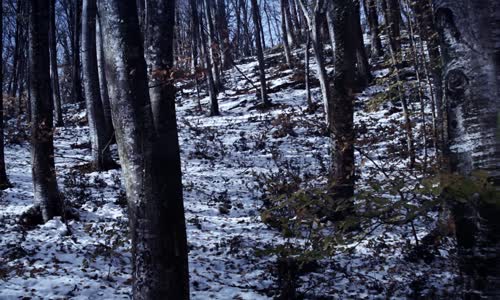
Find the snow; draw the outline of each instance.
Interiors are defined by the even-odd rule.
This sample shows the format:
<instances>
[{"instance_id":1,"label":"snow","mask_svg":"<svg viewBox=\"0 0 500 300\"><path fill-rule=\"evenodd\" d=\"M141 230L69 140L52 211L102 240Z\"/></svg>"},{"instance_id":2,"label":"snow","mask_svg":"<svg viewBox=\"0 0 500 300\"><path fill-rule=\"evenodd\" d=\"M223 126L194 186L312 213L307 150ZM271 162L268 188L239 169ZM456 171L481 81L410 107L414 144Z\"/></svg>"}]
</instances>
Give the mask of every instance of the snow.
<instances>
[{"instance_id":1,"label":"snow","mask_svg":"<svg viewBox=\"0 0 500 300\"><path fill-rule=\"evenodd\" d=\"M265 111L254 109L258 102L252 87L234 68L225 74L227 90L219 95L221 116L211 117L196 112L195 90L185 89L178 100L178 117L189 250L191 299L270 299L276 295L276 277L272 271L276 261L276 255L257 255L255 250L262 250L291 241L300 244L304 241L286 239L277 231L261 222L262 195L256 187L255 174L275 172L279 169L273 157L278 156L299 166L303 172L319 173L322 164L329 165L329 138L320 132L324 121L321 110L314 114L305 113L306 106L305 91L288 88L270 94L274 107ZM0 199L0 299L17 299L21 297L52 299L129 299L131 291L131 260L126 207L123 202L123 189L119 170L83 174L76 168L91 160L88 145L88 128L72 124L55 132L56 165L60 189L70 205L79 211L80 219L64 222L57 218L28 231L17 224L17 218L33 204L29 146L8 144L6 150L8 175L14 186L4 191ZM438 292L452 284L457 275L453 262L452 249L439 249L440 256L431 266L421 261L408 262L402 249L406 243L413 243L405 233L409 232L406 227L374 230L363 242L350 244L354 251L339 251L332 257L321 261L322 268L299 277L299 291L335 299L355 298L362 299L405 299L411 291L409 286L415 279L427 277ZM369 131L374 132L402 122L402 113L388 114L388 108L374 112L356 111L356 124L366 123ZM380 163L389 146L397 144L398 132L390 136L380 136L377 148L369 153L376 163ZM275 77L268 83L271 88L290 82L292 72L282 72L272 65L267 72ZM380 85L369 87L356 101L362 104L388 87ZM257 85L257 62L253 61L238 66ZM75 106L67 105L66 119L80 120L85 114ZM281 135L282 124L275 120L287 118L292 122L292 131ZM429 232L428 223L417 223L419 238ZM389 74L387 68L376 72L375 77L382 78ZM319 88L313 88L313 98L317 102L321 98ZM209 104L208 96L201 101L206 111ZM362 168L373 168L375 163L367 161ZM317 69L311 57L311 70ZM117 160L117 151L115 145L112 150ZM235 91L250 90L242 95ZM404 168L404 163L398 163L399 168Z\"/></svg>"}]
</instances>

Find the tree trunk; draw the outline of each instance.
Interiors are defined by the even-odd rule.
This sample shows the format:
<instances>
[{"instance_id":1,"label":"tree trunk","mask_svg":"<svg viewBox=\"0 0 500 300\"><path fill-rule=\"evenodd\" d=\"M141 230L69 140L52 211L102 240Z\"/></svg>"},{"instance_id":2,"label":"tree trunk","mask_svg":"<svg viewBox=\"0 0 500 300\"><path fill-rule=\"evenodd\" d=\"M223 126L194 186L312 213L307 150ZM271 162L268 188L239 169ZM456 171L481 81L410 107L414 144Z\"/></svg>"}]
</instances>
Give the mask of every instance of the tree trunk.
<instances>
[{"instance_id":1,"label":"tree trunk","mask_svg":"<svg viewBox=\"0 0 500 300\"><path fill-rule=\"evenodd\" d=\"M5 159L4 152L4 124L3 93L3 72L0 72L0 96L2 96L0 100L0 191L10 186L6 173ZM3 42L0 38L0 57L3 57ZM0 22L0 36L3 36L3 22ZM3 5L0 5L0 18L4 19L3 18Z\"/></svg>"},{"instance_id":2,"label":"tree trunk","mask_svg":"<svg viewBox=\"0 0 500 300\"><path fill-rule=\"evenodd\" d=\"M396 56L398 62L400 58L401 46L400 21L401 20L400 13L401 15L399 0L383 0L383 7L385 7L384 13L386 26L388 33L390 44L392 50Z\"/></svg>"},{"instance_id":3,"label":"tree trunk","mask_svg":"<svg viewBox=\"0 0 500 300\"><path fill-rule=\"evenodd\" d=\"M211 102L210 112L210 116L215 116L220 115L218 104L217 95L215 84L212 71L212 66L213 62L210 55L207 44L207 39L204 31L200 23L200 28L199 28L202 41L203 49L203 53L205 58L206 70L207 81L208 91Z\"/></svg>"},{"instance_id":4,"label":"tree trunk","mask_svg":"<svg viewBox=\"0 0 500 300\"><path fill-rule=\"evenodd\" d=\"M334 19L335 41L336 48L334 88L332 94L330 119L333 147L333 171L330 179L333 186L333 192L336 197L345 198L353 197L354 192L354 177L355 173L354 158L354 148L355 138L353 122L354 108L354 97L357 43L355 39L352 35L352 23L353 13L359 13L359 11L351 0L339 0L335 2Z\"/></svg>"},{"instance_id":5,"label":"tree trunk","mask_svg":"<svg viewBox=\"0 0 500 300\"><path fill-rule=\"evenodd\" d=\"M465 278L465 299L500 299L500 205L498 194L500 183L500 97L499 93L500 75L500 4L497 0L469 1L434 0L434 9L441 39L444 64L443 71L449 152L447 157L452 171L468 176L479 170L484 172L496 189L496 193L489 198L481 195L481 190L466 203L456 201L451 205L455 221L461 271Z\"/></svg>"},{"instance_id":6,"label":"tree trunk","mask_svg":"<svg viewBox=\"0 0 500 300\"><path fill-rule=\"evenodd\" d=\"M280 4L281 12L281 24L282 38L285 56L286 62L289 67L291 67L292 59L290 48L289 40L286 22L285 1L287 0L281 0L281 6Z\"/></svg>"},{"instance_id":7,"label":"tree trunk","mask_svg":"<svg viewBox=\"0 0 500 300\"><path fill-rule=\"evenodd\" d=\"M258 25L260 22L260 17L259 8L256 0L251 0L252 8L252 13L255 31L255 40L257 52L257 56L259 64L260 91L260 98L262 99L265 106L268 106L270 103L267 92L267 88L265 72L265 65L263 49L261 41L261 33L260 29Z\"/></svg>"},{"instance_id":8,"label":"tree trunk","mask_svg":"<svg viewBox=\"0 0 500 300\"><path fill-rule=\"evenodd\" d=\"M363 88L367 87L369 83L372 79L368 58L364 44L363 34L361 26L360 17L360 6L358 0L354 2L354 9L351 13L351 17L349 17L350 25L355 36L353 36L356 48L357 68L357 79L359 86L357 87Z\"/></svg>"},{"instance_id":9,"label":"tree trunk","mask_svg":"<svg viewBox=\"0 0 500 300\"><path fill-rule=\"evenodd\" d=\"M74 103L79 103L83 101L82 86L81 82L80 55L80 47L81 9L81 0L75 0L74 6L73 19L73 24L74 28L73 39L72 43L73 45L72 71L72 84L71 101Z\"/></svg>"},{"instance_id":10,"label":"tree trunk","mask_svg":"<svg viewBox=\"0 0 500 300\"><path fill-rule=\"evenodd\" d=\"M211 9L211 5L213 0L204 0L205 4L205 17L207 25L208 33L208 48L211 59L213 76L215 82L216 92L220 91L222 85L220 77L218 62L217 55L217 49L219 46L216 41L215 32L213 22Z\"/></svg>"},{"instance_id":11,"label":"tree trunk","mask_svg":"<svg viewBox=\"0 0 500 300\"><path fill-rule=\"evenodd\" d=\"M222 69L225 70L229 69L231 66L231 61L232 61L230 45L229 40L229 30L226 12L225 0L217 0L217 25L221 43L222 63Z\"/></svg>"},{"instance_id":12,"label":"tree trunk","mask_svg":"<svg viewBox=\"0 0 500 300\"><path fill-rule=\"evenodd\" d=\"M371 33L371 53L372 57L379 57L383 55L382 43L381 43L379 26L377 10L377 2L374 0L366 0L367 6L366 8L367 12L367 18L369 25Z\"/></svg>"},{"instance_id":13,"label":"tree trunk","mask_svg":"<svg viewBox=\"0 0 500 300\"><path fill-rule=\"evenodd\" d=\"M40 206L43 218L45 222L56 216L63 216L63 206L61 197L57 185L54 158L53 133L53 104L50 86L50 59L48 43L49 39L49 0L30 0L30 40L30 84L31 116L32 120L31 133L31 145L32 169L35 203Z\"/></svg>"},{"instance_id":14,"label":"tree trunk","mask_svg":"<svg viewBox=\"0 0 500 300\"><path fill-rule=\"evenodd\" d=\"M97 58L98 69L99 75L99 83L100 87L99 89L103 107L106 131L105 136L110 137L114 143L114 130L112 122L111 114L110 101L109 96L107 79L105 69L105 64L103 42L103 34L101 30L101 21L99 15L97 15L97 19L96 28L97 31L96 36Z\"/></svg>"},{"instance_id":15,"label":"tree trunk","mask_svg":"<svg viewBox=\"0 0 500 300\"><path fill-rule=\"evenodd\" d=\"M99 12L102 19L102 30L104 37L105 54L113 120L129 205L129 209L133 250L133 299L188 299L187 270L184 271L186 253L173 253L174 249L185 251L185 245L181 245L185 231L180 232L180 218L177 214L183 207L179 202L180 184L176 147L170 144L165 148L160 148L165 141L160 141L168 134L173 134L175 124L167 124L175 114L171 110L173 106L172 98L163 103L168 107L167 119L158 122L159 126L156 131L150 101L146 65L144 58L144 50L138 20L136 2L132 0L99 0ZM167 157L161 152L169 152L168 157L177 160L171 164L172 169L160 164ZM164 188L171 188L177 192L174 196L165 192ZM173 96L171 87L165 87L168 98ZM172 40L165 51L171 55ZM173 22L172 18L165 18L164 22ZM173 29L163 28L169 31Z\"/></svg>"},{"instance_id":16,"label":"tree trunk","mask_svg":"<svg viewBox=\"0 0 500 300\"><path fill-rule=\"evenodd\" d=\"M106 129L106 124L104 114L104 110L101 98L99 80L99 74L97 62L96 37L96 13L97 11L96 0L83 0L82 19L82 52L83 54L82 61L84 85L87 114L90 136L92 159L92 165L95 171L101 171L106 170L114 165L112 160L109 146L111 141L111 137Z\"/></svg>"},{"instance_id":17,"label":"tree trunk","mask_svg":"<svg viewBox=\"0 0 500 300\"><path fill-rule=\"evenodd\" d=\"M55 8L56 0L50 0L50 17L49 32L50 53L51 75L52 75L51 82L52 92L54 99L55 110L56 116L56 127L60 127L64 126L63 119L61 103L61 95L60 90L58 69L57 62L57 48L56 33L55 12Z\"/></svg>"},{"instance_id":18,"label":"tree trunk","mask_svg":"<svg viewBox=\"0 0 500 300\"><path fill-rule=\"evenodd\" d=\"M154 122L157 138L154 148L154 161L157 166L155 176L159 188L158 192L162 197L156 198L158 214L157 224L150 224L157 228L156 233L164 240L153 249L153 257L158 259L160 263L155 271L158 278L158 287L162 289L162 296L156 299L189 299L189 282L186 229L185 224L182 189L180 153L177 129L175 105L175 88L172 75L174 63L173 47L175 0L149 0L148 5L146 31L147 37L146 41L147 49L146 57L150 70L150 83L153 87L149 91Z\"/></svg>"},{"instance_id":19,"label":"tree trunk","mask_svg":"<svg viewBox=\"0 0 500 300\"><path fill-rule=\"evenodd\" d=\"M326 125L331 126L332 115L328 115L332 112L330 103L331 91L325 64L323 50L323 46L321 38L321 26L320 22L321 14L321 9L323 6L324 0L316 0L313 5L312 15L309 15L306 5L301 0L300 4L306 18L309 31L310 31L312 46L317 64L318 80L319 78L325 113Z\"/></svg>"}]
</instances>

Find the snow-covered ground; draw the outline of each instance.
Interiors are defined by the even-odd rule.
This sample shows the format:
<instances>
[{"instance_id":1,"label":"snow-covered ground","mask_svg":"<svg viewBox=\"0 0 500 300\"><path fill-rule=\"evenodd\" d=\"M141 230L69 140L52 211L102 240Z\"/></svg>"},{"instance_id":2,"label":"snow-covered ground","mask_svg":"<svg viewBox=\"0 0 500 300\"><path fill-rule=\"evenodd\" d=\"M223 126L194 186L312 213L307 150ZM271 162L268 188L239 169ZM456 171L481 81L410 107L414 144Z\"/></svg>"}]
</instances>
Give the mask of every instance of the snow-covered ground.
<instances>
[{"instance_id":1,"label":"snow-covered ground","mask_svg":"<svg viewBox=\"0 0 500 300\"><path fill-rule=\"evenodd\" d=\"M267 110L258 110L254 90L235 68L225 73L225 91L219 95L221 116L209 117L196 110L197 102L194 89L183 88L178 95L178 116L189 249L191 293L193 299L267 299L277 295L275 268L276 255L262 255L262 251L286 241L278 231L261 222L262 195L256 185L256 174L278 171L277 158L300 166L302 172L318 173L329 161L329 138L322 133L323 117L321 110L314 114L306 113L305 92L300 84L294 81L294 73L275 64L268 71L273 107ZM17 218L33 204L29 147L27 143L6 145L7 172L14 187L2 192L0 200L0 299L123 299L129 299L131 290L130 245L127 230L128 223L119 170L97 173L86 173L83 166L90 158L88 128L72 124L55 132L56 166L60 188L68 203L79 211L80 219L66 222L56 219L30 230L19 226ZM457 274L450 248L440 249L440 255L430 263L407 260L403 248L412 242L407 228L388 230L373 230L364 241L354 246L352 252L340 252L333 257L321 261L321 266L299 278L299 291L305 293L306 298L337 299L374 299L411 297L412 291L419 290L429 297L449 293ZM363 104L356 114L356 122L364 124L372 132L402 122L401 112L389 114L387 110L367 112ZM372 154L376 161L389 152L388 147L400 132L380 137L379 146ZM253 61L238 66L258 87L257 63ZM357 104L367 102L386 86L372 86L358 97ZM68 105L66 117L79 119L81 111ZM422 236L431 229L417 223L417 235ZM388 69L376 71L377 78L387 77ZM312 92L316 103L321 97L316 86ZM267 55L267 60L280 60L281 54ZM206 96L201 102L207 112L209 103ZM371 162L363 162L363 168L370 168ZM311 60L313 71L316 64Z\"/></svg>"}]
</instances>

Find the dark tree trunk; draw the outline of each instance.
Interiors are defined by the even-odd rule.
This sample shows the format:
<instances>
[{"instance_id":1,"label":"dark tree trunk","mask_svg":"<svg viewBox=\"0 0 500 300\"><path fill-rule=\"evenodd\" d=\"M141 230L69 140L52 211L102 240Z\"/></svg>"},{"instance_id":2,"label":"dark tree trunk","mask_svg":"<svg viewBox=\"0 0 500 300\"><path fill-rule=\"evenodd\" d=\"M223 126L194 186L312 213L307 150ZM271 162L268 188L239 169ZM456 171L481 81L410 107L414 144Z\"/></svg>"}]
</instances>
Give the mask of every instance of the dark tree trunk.
<instances>
[{"instance_id":1,"label":"dark tree trunk","mask_svg":"<svg viewBox=\"0 0 500 300\"><path fill-rule=\"evenodd\" d=\"M360 17L360 5L358 0L354 2L354 9L352 13L350 18L349 16L350 26L352 29L354 36L353 36L356 47L357 69L357 77L358 84L360 88L365 88L369 83L372 79L368 58L364 44L363 34L361 26Z\"/></svg>"},{"instance_id":2,"label":"dark tree trunk","mask_svg":"<svg viewBox=\"0 0 500 300\"><path fill-rule=\"evenodd\" d=\"M203 54L205 59L206 69L207 83L209 96L211 101L210 116L215 116L220 115L219 109L216 89L212 71L212 66L213 62L207 45L207 39L205 33L200 23L200 29L199 27L203 48ZM200 16L200 20L202 19Z\"/></svg>"},{"instance_id":3,"label":"dark tree trunk","mask_svg":"<svg viewBox=\"0 0 500 300\"><path fill-rule=\"evenodd\" d=\"M221 45L222 61L222 70L226 70L230 68L232 59L230 46L229 39L229 30L226 12L225 0L217 0L216 5L217 3L217 25L220 38Z\"/></svg>"},{"instance_id":4,"label":"dark tree trunk","mask_svg":"<svg viewBox=\"0 0 500 300\"><path fill-rule=\"evenodd\" d=\"M452 171L468 176L479 170L485 172L497 191L489 198L478 193L465 203L454 201L451 206L455 221L461 271L465 278L465 299L500 299L500 205L498 194L500 183L500 97L499 93L500 77L500 2L493 0L476 1L434 0L434 11L440 33L444 64L443 71L449 152L447 156Z\"/></svg>"},{"instance_id":5,"label":"dark tree trunk","mask_svg":"<svg viewBox=\"0 0 500 300\"><path fill-rule=\"evenodd\" d=\"M0 189L4 189L10 186L6 173L5 159L4 154L4 118L3 113L4 115L3 102L3 72L0 72L0 96L2 96L0 100ZM3 57L3 41L4 40L0 39L0 58ZM0 22L0 36L3 36L3 22ZM3 5L0 5L0 18L4 19L3 18Z\"/></svg>"},{"instance_id":6,"label":"dark tree trunk","mask_svg":"<svg viewBox=\"0 0 500 300\"><path fill-rule=\"evenodd\" d=\"M208 48L212 63L212 69L216 90L217 92L221 90L222 84L220 77L218 59L217 54L217 50L219 46L216 40L215 31L213 23L212 13L211 6L213 0L204 0L205 4L205 19L207 24L208 34Z\"/></svg>"},{"instance_id":7,"label":"dark tree trunk","mask_svg":"<svg viewBox=\"0 0 500 300\"><path fill-rule=\"evenodd\" d=\"M368 0L364 3L366 3L367 18L369 25L371 33L371 50L372 57L379 57L383 55L383 51L380 36L380 31L378 19L377 6L377 2L374 0Z\"/></svg>"},{"instance_id":8,"label":"dark tree trunk","mask_svg":"<svg viewBox=\"0 0 500 300\"><path fill-rule=\"evenodd\" d=\"M81 18L81 6L82 0L75 0L73 10L73 40L72 42L73 46L72 69L72 84L71 101L74 103L78 103L83 101L82 86L81 79L80 56L80 40Z\"/></svg>"},{"instance_id":9,"label":"dark tree trunk","mask_svg":"<svg viewBox=\"0 0 500 300\"><path fill-rule=\"evenodd\" d=\"M264 105L269 105L270 103L267 92L267 88L265 72L265 65L263 49L261 41L261 32L259 27L260 19L259 6L258 8L257 0L251 0L252 8L252 13L255 31L255 39L257 54L259 65L260 90L260 97L263 101Z\"/></svg>"},{"instance_id":10,"label":"dark tree trunk","mask_svg":"<svg viewBox=\"0 0 500 300\"><path fill-rule=\"evenodd\" d=\"M86 105L87 109L87 115L90 134L92 161L93 170L100 171L106 170L114 165L112 160L109 146L111 141L111 137L106 129L106 123L104 115L104 110L101 98L99 80L99 74L97 62L96 37L96 15L97 11L96 0L83 0L82 19L82 63Z\"/></svg>"},{"instance_id":11,"label":"dark tree trunk","mask_svg":"<svg viewBox=\"0 0 500 300\"><path fill-rule=\"evenodd\" d=\"M286 10L285 1L287 0L281 0L280 9L281 7L281 24L282 38L285 56L286 62L289 67L291 67L292 59L290 48L288 33L286 21L286 15L285 8Z\"/></svg>"},{"instance_id":12,"label":"dark tree trunk","mask_svg":"<svg viewBox=\"0 0 500 300\"><path fill-rule=\"evenodd\" d=\"M57 185L54 158L53 133L53 104L50 86L50 59L48 43L49 41L49 0L30 0L30 40L30 84L31 116L32 120L31 133L31 144L32 168L35 203L40 206L44 222L56 216L63 216L63 206L61 197Z\"/></svg>"},{"instance_id":13,"label":"dark tree trunk","mask_svg":"<svg viewBox=\"0 0 500 300\"><path fill-rule=\"evenodd\" d=\"M399 0L383 0L383 7L385 8L384 13L386 26L388 33L391 48L394 53L397 57L399 59L401 49L401 45L400 22L401 18L400 13L401 15Z\"/></svg>"},{"instance_id":14,"label":"dark tree trunk","mask_svg":"<svg viewBox=\"0 0 500 300\"><path fill-rule=\"evenodd\" d=\"M185 224L182 189L180 153L177 129L175 103L175 89L171 74L174 64L173 47L175 0L149 0L146 29L147 61L150 71L149 75L151 88L149 91L153 116L157 137L153 152L155 165L159 167L155 168L155 179L159 188L157 192L160 197L156 198L157 219L150 225L156 227L155 233L164 239L152 249L152 258L158 261L153 278L158 280L153 285L162 292L161 296L155 299L189 299L189 282L186 229Z\"/></svg>"},{"instance_id":15,"label":"dark tree trunk","mask_svg":"<svg viewBox=\"0 0 500 300\"><path fill-rule=\"evenodd\" d=\"M182 197L180 185L180 170L178 158L178 145L169 144L176 138L175 125L172 121L175 117L172 86L167 85L152 93L161 92L162 99L155 106L161 111L165 112L165 119L158 120L156 130L150 101L147 74L143 45L138 21L136 3L132 0L99 0L99 12L102 19L102 31L104 35L105 54L113 120L129 205L133 250L133 299L189 299L184 222L182 214ZM167 60L161 63L168 67L172 59L172 39L172 28L162 28L170 33L163 36L166 54L153 50L157 53L168 56ZM163 73L169 71L160 66L155 72ZM171 23L173 18L166 17L162 22ZM164 10L163 13L174 13L171 5L172 11Z\"/></svg>"},{"instance_id":16,"label":"dark tree trunk","mask_svg":"<svg viewBox=\"0 0 500 300\"><path fill-rule=\"evenodd\" d=\"M356 53L357 43L351 32L352 26L351 24L354 13L359 13L359 11L351 0L339 0L335 2L334 19L335 41L336 48L334 88L330 105L331 127L333 147L333 171L330 179L333 185L333 192L336 197L347 198L353 196L354 190L354 177L355 173L354 158L354 147L355 139L353 123L354 105L355 72L356 68Z\"/></svg>"},{"instance_id":17,"label":"dark tree trunk","mask_svg":"<svg viewBox=\"0 0 500 300\"><path fill-rule=\"evenodd\" d=\"M57 62L57 48L56 33L55 8L56 0L50 0L50 17L49 32L50 53L51 75L52 75L51 82L52 92L54 99L55 110L56 116L56 126L60 127L64 126L63 119L61 101L61 95L60 90L58 69Z\"/></svg>"},{"instance_id":18,"label":"dark tree trunk","mask_svg":"<svg viewBox=\"0 0 500 300\"><path fill-rule=\"evenodd\" d=\"M295 44L295 35L293 25L291 19L290 13L289 0L281 0L282 12L282 16L280 17L284 20L285 24L286 31L284 33L283 31L284 38L288 38L288 43L292 48Z\"/></svg>"},{"instance_id":19,"label":"dark tree trunk","mask_svg":"<svg viewBox=\"0 0 500 300\"><path fill-rule=\"evenodd\" d=\"M99 15L97 15L97 20L96 29L97 31L96 36L97 58L99 77L99 82L100 88L99 88L104 114L106 134L104 135L111 138L114 143L114 130L112 122L109 96L107 79L105 69L105 64L103 42L103 34L101 30L100 19Z\"/></svg>"}]
</instances>

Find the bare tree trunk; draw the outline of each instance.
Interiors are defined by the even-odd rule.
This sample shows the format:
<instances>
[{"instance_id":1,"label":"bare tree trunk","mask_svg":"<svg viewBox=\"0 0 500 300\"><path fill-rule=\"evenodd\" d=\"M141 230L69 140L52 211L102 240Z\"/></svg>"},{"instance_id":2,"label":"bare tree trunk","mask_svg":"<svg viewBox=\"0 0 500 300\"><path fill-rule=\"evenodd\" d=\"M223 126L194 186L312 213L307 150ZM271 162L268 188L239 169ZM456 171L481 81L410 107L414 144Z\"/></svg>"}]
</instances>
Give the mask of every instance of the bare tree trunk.
<instances>
[{"instance_id":1,"label":"bare tree trunk","mask_svg":"<svg viewBox=\"0 0 500 300\"><path fill-rule=\"evenodd\" d=\"M56 0L50 0L50 18L49 31L50 55L51 73L52 77L51 79L54 101L56 117L56 122L55 126L60 127L64 126L63 119L61 103L61 95L60 90L58 69L57 62L57 47L56 34L55 11L55 6Z\"/></svg>"},{"instance_id":2,"label":"bare tree trunk","mask_svg":"<svg viewBox=\"0 0 500 300\"><path fill-rule=\"evenodd\" d=\"M104 114L106 134L105 135L113 140L110 142L114 142L114 130L112 122L111 114L110 101L109 96L107 79L105 69L105 63L103 43L103 34L101 30L101 19L99 15L97 15L96 32L97 62L98 66L99 78L99 88Z\"/></svg>"},{"instance_id":3,"label":"bare tree trunk","mask_svg":"<svg viewBox=\"0 0 500 300\"><path fill-rule=\"evenodd\" d=\"M356 56L357 43L356 38L352 36L353 25L352 23L353 13L359 13L359 11L351 0L339 0L335 2L334 19L335 41L336 48L334 88L332 96L330 108L332 140L333 144L333 171L330 179L333 185L333 191L336 196L342 198L348 198L353 196L355 179L354 150L355 137L353 115L354 117L354 90L356 86L355 82Z\"/></svg>"},{"instance_id":4,"label":"bare tree trunk","mask_svg":"<svg viewBox=\"0 0 500 300\"><path fill-rule=\"evenodd\" d=\"M498 25L500 21L500 3L494 0L468 1L434 0L434 9L441 39L444 64L443 71L449 152L447 156L452 171L474 179L474 172L483 171L496 191L491 195L483 193L486 186L482 183L478 191L465 202L452 200L452 210L455 220L457 240L460 261L459 265L465 280L465 299L500 299L500 207L498 195L500 184L500 91L500 33Z\"/></svg>"},{"instance_id":5,"label":"bare tree trunk","mask_svg":"<svg viewBox=\"0 0 500 300\"><path fill-rule=\"evenodd\" d=\"M359 87L364 88L371 82L372 78L368 58L364 44L363 34L360 21L360 7L359 0L355 0L354 3L354 12L353 10L349 19L351 23L350 27L353 28L354 38L355 43L356 47L357 69L357 77L359 83Z\"/></svg>"},{"instance_id":6,"label":"bare tree trunk","mask_svg":"<svg viewBox=\"0 0 500 300\"><path fill-rule=\"evenodd\" d=\"M401 45L400 22L401 18L400 13L401 13L400 9L399 0L383 0L383 7L385 7L384 13L386 26L388 33L391 48L395 55L398 60L400 59Z\"/></svg>"},{"instance_id":7,"label":"bare tree trunk","mask_svg":"<svg viewBox=\"0 0 500 300\"><path fill-rule=\"evenodd\" d=\"M281 10L281 24L282 38L285 56L286 62L289 67L291 67L292 60L289 41L288 32L286 22L285 1L287 0L281 0L281 6L280 4Z\"/></svg>"},{"instance_id":8,"label":"bare tree trunk","mask_svg":"<svg viewBox=\"0 0 500 300\"><path fill-rule=\"evenodd\" d=\"M231 66L231 61L232 61L230 45L229 40L229 30L226 12L225 0L217 0L216 5L217 3L217 25L220 38L221 45L222 61L222 69L225 70L229 69Z\"/></svg>"},{"instance_id":9,"label":"bare tree trunk","mask_svg":"<svg viewBox=\"0 0 500 300\"><path fill-rule=\"evenodd\" d=\"M324 4L324 0L316 0L313 4L312 13L309 13L305 3L301 0L300 4L306 18L309 30L311 35L311 39L318 70L317 70L321 88L325 112L326 123L329 127L332 117L328 114L332 111L330 101L331 93L330 86L325 66L323 50L323 45L321 39L321 26L320 22L321 14L321 9Z\"/></svg>"},{"instance_id":10,"label":"bare tree trunk","mask_svg":"<svg viewBox=\"0 0 500 300\"><path fill-rule=\"evenodd\" d=\"M31 134L31 145L32 169L35 203L40 206L43 219L45 222L56 216L63 216L63 203L57 185L54 158L53 133L53 104L50 86L50 59L48 43L49 39L49 0L30 0L30 40L30 67L31 113L32 119Z\"/></svg>"},{"instance_id":11,"label":"bare tree trunk","mask_svg":"<svg viewBox=\"0 0 500 300\"><path fill-rule=\"evenodd\" d=\"M257 0L251 0L252 8L252 13L255 31L255 40L257 52L257 56L259 64L260 91L260 98L262 99L265 106L268 106L270 103L267 92L267 88L265 72L265 66L264 55L262 46L261 41L261 32L259 27L260 19L259 6L258 8Z\"/></svg>"},{"instance_id":12,"label":"bare tree trunk","mask_svg":"<svg viewBox=\"0 0 500 300\"><path fill-rule=\"evenodd\" d=\"M200 22L200 28L199 28L204 52L206 68L207 83L208 87L209 96L211 100L210 115L215 116L220 115L218 104L217 95L215 84L212 71L212 64L213 62L211 58L210 53L208 49L206 36Z\"/></svg>"},{"instance_id":13,"label":"bare tree trunk","mask_svg":"<svg viewBox=\"0 0 500 300\"><path fill-rule=\"evenodd\" d=\"M295 46L296 42L295 38L295 34L290 14L290 9L289 0L281 0L282 10L282 18L285 22L286 31L284 33L288 39L288 43L291 47Z\"/></svg>"},{"instance_id":14,"label":"bare tree trunk","mask_svg":"<svg viewBox=\"0 0 500 300\"><path fill-rule=\"evenodd\" d=\"M205 4L205 17L207 25L208 33L208 43L209 47L208 48L212 63L212 67L213 77L215 82L216 92L220 91L222 84L220 77L217 55L217 49L219 46L216 41L215 32L213 22L211 9L211 5L213 0L204 0Z\"/></svg>"},{"instance_id":15,"label":"bare tree trunk","mask_svg":"<svg viewBox=\"0 0 500 300\"><path fill-rule=\"evenodd\" d=\"M83 0L82 19L82 51L83 55L82 60L83 74L88 123L89 127L90 135L92 159L92 163L94 170L99 171L107 170L114 165L112 160L109 146L111 141L111 137L107 129L104 114L104 110L101 98L99 80L99 74L97 62L96 35L96 15L97 11L96 0Z\"/></svg>"},{"instance_id":16,"label":"bare tree trunk","mask_svg":"<svg viewBox=\"0 0 500 300\"><path fill-rule=\"evenodd\" d=\"M180 177L178 155L176 146L169 144L166 149L161 147L165 141L160 141L167 136L173 138L175 125L169 123L166 127L163 120L158 122L155 128L149 93L146 64L144 58L144 50L138 20L136 4L134 0L99 0L99 12L102 19L102 31L104 35L105 54L113 120L128 200L133 249L133 300L150 299L189 299L187 276L186 252L177 254L174 250L185 251L185 230L181 231L181 217L177 215L182 208L180 185ZM168 99L158 107L162 110L166 105L167 123L176 114L171 111L173 108L172 87L166 87ZM160 164L169 158L177 160L167 162L173 169ZM171 55L173 41L169 39L167 53ZM172 188L176 195L167 193L164 188ZM164 22L173 22L172 18L165 18ZM174 31L170 27L163 30ZM169 152L166 157L162 152ZM165 72L160 69L156 72Z\"/></svg>"},{"instance_id":17,"label":"bare tree trunk","mask_svg":"<svg viewBox=\"0 0 500 300\"><path fill-rule=\"evenodd\" d=\"M379 57L383 55L383 51L380 36L380 31L378 19L377 6L377 2L374 0L366 0L367 6L366 8L367 12L367 17L370 28L371 34L371 51L372 57Z\"/></svg>"},{"instance_id":18,"label":"bare tree trunk","mask_svg":"<svg viewBox=\"0 0 500 300\"><path fill-rule=\"evenodd\" d=\"M314 110L314 105L312 101L310 85L310 57L309 50L311 42L310 41L310 34L308 30L306 33L306 37L305 58L305 75L306 95L307 103L309 112L313 112Z\"/></svg>"},{"instance_id":19,"label":"bare tree trunk","mask_svg":"<svg viewBox=\"0 0 500 300\"><path fill-rule=\"evenodd\" d=\"M80 70L80 47L81 9L81 0L75 0L74 6L73 19L74 17L73 24L74 28L73 41L72 40L73 46L72 75L72 86L71 101L74 103L78 103L83 101L81 78Z\"/></svg>"},{"instance_id":20,"label":"bare tree trunk","mask_svg":"<svg viewBox=\"0 0 500 300\"><path fill-rule=\"evenodd\" d=\"M0 100L0 191L10 186L6 173L5 159L4 150L4 120L3 97L3 72L0 72L0 96L2 96ZM3 57L3 41L4 40L0 39L0 57ZM3 22L0 22L0 36L3 36ZM0 18L3 19L3 5L0 5Z\"/></svg>"},{"instance_id":21,"label":"bare tree trunk","mask_svg":"<svg viewBox=\"0 0 500 300\"><path fill-rule=\"evenodd\" d=\"M153 224L156 234L163 239L152 251L152 257L162 262L155 266L158 288L161 288L162 294L158 299L189 299L188 253L182 189L180 153L177 129L175 103L175 88L171 74L174 63L173 48L175 0L149 0L148 5L146 30L147 62L151 70L149 76L152 87L149 91L153 116L157 137L153 152L154 163L158 166L155 170L155 179L158 185L158 197L155 204L158 218Z\"/></svg>"}]
</instances>

